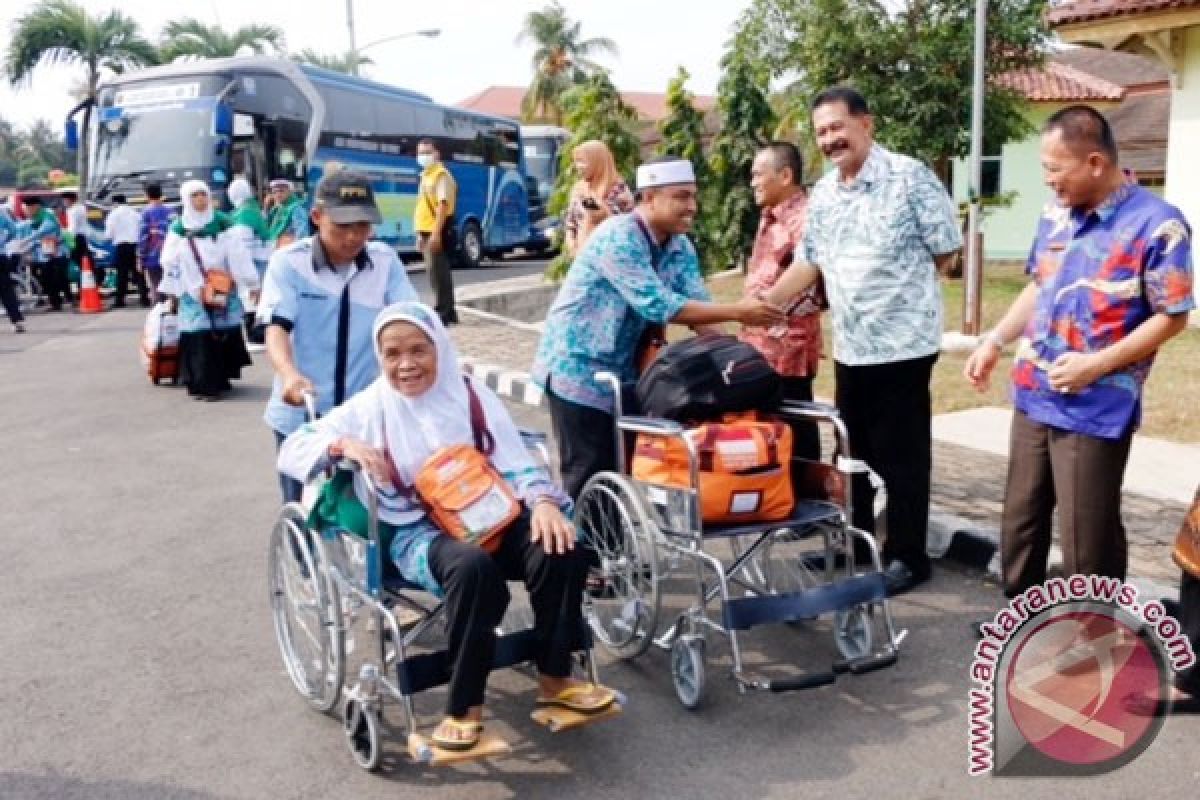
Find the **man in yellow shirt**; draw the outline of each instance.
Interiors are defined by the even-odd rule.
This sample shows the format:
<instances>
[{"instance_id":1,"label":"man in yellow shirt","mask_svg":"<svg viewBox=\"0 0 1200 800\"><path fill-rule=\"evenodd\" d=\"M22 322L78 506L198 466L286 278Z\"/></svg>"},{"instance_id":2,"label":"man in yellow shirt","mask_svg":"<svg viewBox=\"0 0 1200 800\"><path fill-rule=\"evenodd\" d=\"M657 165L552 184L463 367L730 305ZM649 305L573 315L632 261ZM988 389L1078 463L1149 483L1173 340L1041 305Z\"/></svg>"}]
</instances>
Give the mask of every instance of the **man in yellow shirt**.
<instances>
[{"instance_id":1,"label":"man in yellow shirt","mask_svg":"<svg viewBox=\"0 0 1200 800\"><path fill-rule=\"evenodd\" d=\"M415 211L414 226L435 300L434 307L445 325L457 324L458 320L455 305L451 266L449 256L454 246L454 218L456 203L457 185L449 170L442 162L439 149L433 139L425 138L418 143L417 160L422 168Z\"/></svg>"}]
</instances>

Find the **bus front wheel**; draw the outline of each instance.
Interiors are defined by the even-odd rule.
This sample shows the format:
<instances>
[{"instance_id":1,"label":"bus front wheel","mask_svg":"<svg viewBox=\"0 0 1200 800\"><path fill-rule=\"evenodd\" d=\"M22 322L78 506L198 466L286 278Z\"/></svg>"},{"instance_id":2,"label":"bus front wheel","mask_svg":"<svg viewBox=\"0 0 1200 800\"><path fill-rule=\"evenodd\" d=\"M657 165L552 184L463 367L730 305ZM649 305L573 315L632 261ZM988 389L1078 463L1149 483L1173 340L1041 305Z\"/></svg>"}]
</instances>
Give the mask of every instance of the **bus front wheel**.
<instances>
[{"instance_id":1,"label":"bus front wheel","mask_svg":"<svg viewBox=\"0 0 1200 800\"><path fill-rule=\"evenodd\" d=\"M484 247L481 229L477 221L469 220L463 228L458 253L459 265L466 268L474 268L480 266L484 258Z\"/></svg>"}]
</instances>

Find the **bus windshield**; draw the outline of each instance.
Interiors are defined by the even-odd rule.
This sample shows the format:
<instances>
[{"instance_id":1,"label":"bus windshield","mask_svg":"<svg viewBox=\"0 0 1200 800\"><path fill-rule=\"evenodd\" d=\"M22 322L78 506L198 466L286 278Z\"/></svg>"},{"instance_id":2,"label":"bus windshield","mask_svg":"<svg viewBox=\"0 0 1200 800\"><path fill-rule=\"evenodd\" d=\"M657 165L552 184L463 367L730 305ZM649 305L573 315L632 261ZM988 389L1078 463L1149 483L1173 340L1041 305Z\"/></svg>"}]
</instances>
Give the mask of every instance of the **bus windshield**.
<instances>
[{"instance_id":1,"label":"bus windshield","mask_svg":"<svg viewBox=\"0 0 1200 800\"><path fill-rule=\"evenodd\" d=\"M126 113L103 120L97 126L93 176L98 179L152 170L188 168L205 168L214 164L217 151L212 121L213 111L211 107L202 109L179 108Z\"/></svg>"},{"instance_id":2,"label":"bus windshield","mask_svg":"<svg viewBox=\"0 0 1200 800\"><path fill-rule=\"evenodd\" d=\"M552 137L540 137L526 136L522 139L524 147L526 171L532 177L536 179L540 192L544 195L548 194L553 185L557 172L558 140Z\"/></svg>"}]
</instances>

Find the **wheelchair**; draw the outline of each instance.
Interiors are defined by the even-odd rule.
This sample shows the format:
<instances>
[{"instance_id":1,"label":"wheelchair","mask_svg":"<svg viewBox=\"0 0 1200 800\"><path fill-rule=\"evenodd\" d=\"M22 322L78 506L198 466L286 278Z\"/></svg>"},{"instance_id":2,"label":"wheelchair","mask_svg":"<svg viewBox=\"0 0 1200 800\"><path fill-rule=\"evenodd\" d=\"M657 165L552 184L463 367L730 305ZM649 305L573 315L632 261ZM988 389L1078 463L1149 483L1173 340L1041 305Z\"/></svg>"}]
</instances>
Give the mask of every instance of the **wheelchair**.
<instances>
[{"instance_id":1,"label":"wheelchair","mask_svg":"<svg viewBox=\"0 0 1200 800\"><path fill-rule=\"evenodd\" d=\"M294 688L313 710L323 713L340 712L346 743L356 764L369 772L381 766L385 702L396 701L401 707L408 754L417 763L436 765L507 754L509 747L500 737L485 735L477 747L467 752L440 750L421 735L413 698L419 693L445 684L451 679L447 656L438 639L444 632L443 605L423 588L400 577L381 542L375 496L372 490L367 539L342 531L316 531L307 527L308 511L303 503L287 503L280 512L272 532L268 556L269 597L275 633L284 665ZM533 634L531 612L514 598L498 632L493 670L533 662L536 644ZM533 719L554 732L618 714L626 699L619 694L613 708L587 718L557 709L535 709ZM589 628L584 624L573 643L575 672L594 683L599 683ZM545 435L538 432L520 431L526 446L548 464ZM356 671L349 666L352 655L360 662ZM356 469L345 461L334 469Z\"/></svg>"},{"instance_id":2,"label":"wheelchair","mask_svg":"<svg viewBox=\"0 0 1200 800\"><path fill-rule=\"evenodd\" d=\"M595 379L610 386L615 398L617 472L598 472L584 487L577 501L576 520L582 540L598 557L589 580L588 622L601 646L619 660L635 659L654 645L668 653L674 688L681 705L692 711L701 705L706 686L707 632L727 637L732 655L732 676L741 695L750 689L784 692L828 685L844 674L860 675L895 665L905 632L896 633L887 597L879 551L873 536L852 526L851 475L864 472L881 491L882 483L864 462L851 459L846 430L836 409L819 403L783 404L777 416L831 427L837 450L830 463L793 460L792 470L802 470L801 488L789 520L722 527L703 523L700 517L698 459L695 446L677 422L623 414L621 381L613 373L599 372ZM832 611L834 643L840 657L825 671L768 678L747 669L739 634L772 622L803 626ZM631 478L625 443L633 434L681 439L689 455L690 487L684 489L641 482ZM666 588L683 584L678 593L694 598L664 630ZM855 540L871 554L863 570L855 562Z\"/></svg>"}]
</instances>

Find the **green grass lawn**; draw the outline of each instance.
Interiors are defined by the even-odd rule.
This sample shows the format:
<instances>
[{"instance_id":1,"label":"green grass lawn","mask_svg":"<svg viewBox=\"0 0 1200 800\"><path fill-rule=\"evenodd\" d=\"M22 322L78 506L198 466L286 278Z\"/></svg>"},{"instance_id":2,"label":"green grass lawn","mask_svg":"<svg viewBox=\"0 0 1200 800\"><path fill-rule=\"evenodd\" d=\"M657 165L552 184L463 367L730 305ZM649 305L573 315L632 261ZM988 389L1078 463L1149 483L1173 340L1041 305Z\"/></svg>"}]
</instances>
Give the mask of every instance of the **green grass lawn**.
<instances>
[{"instance_id":1,"label":"green grass lawn","mask_svg":"<svg viewBox=\"0 0 1200 800\"><path fill-rule=\"evenodd\" d=\"M1189 328L1164 347L1158 356L1146 388L1142 432L1147 435L1184 443L1200 443L1200 414L1195 410L1200 403L1200 329ZM961 375L967 355L943 353L935 367L932 388L935 414L989 405L1006 407L1010 402L1010 385L1008 379L1012 358L1007 356L997 368L990 390L979 394ZM996 323L1025 285L1026 279L1018 265L989 265L984 275L982 319L985 331ZM961 327L963 286L962 280L943 279L946 330L957 330ZM830 399L833 395L832 344L828 315L824 315L825 354L815 385L816 394ZM741 275L731 275L713 281L710 286L716 300L728 301L741 297L742 281Z\"/></svg>"}]
</instances>

